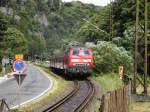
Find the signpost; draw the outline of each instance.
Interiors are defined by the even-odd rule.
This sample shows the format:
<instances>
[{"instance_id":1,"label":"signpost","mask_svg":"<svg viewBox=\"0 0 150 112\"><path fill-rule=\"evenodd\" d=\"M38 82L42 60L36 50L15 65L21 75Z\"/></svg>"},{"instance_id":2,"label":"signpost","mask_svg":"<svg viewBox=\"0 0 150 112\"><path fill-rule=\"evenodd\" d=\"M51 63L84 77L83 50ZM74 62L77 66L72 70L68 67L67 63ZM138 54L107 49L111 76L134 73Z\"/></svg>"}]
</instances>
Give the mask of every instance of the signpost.
<instances>
[{"instance_id":1,"label":"signpost","mask_svg":"<svg viewBox=\"0 0 150 112\"><path fill-rule=\"evenodd\" d=\"M22 73L25 69L25 62L22 60L20 59L23 59L23 55L16 55L15 57L16 61L13 63L13 67L14 71L19 72L16 74L14 74L14 76L18 84L18 104L20 109L21 97L20 98L21 95L20 94L21 90L20 92L21 85L24 80L26 76L26 74L22 74Z\"/></svg>"},{"instance_id":2,"label":"signpost","mask_svg":"<svg viewBox=\"0 0 150 112\"><path fill-rule=\"evenodd\" d=\"M2 71L3 77L6 73L6 65L9 64L9 58L3 58L2 61Z\"/></svg>"},{"instance_id":3,"label":"signpost","mask_svg":"<svg viewBox=\"0 0 150 112\"><path fill-rule=\"evenodd\" d=\"M124 67L123 66L119 66L119 78L122 80L124 76Z\"/></svg>"}]
</instances>

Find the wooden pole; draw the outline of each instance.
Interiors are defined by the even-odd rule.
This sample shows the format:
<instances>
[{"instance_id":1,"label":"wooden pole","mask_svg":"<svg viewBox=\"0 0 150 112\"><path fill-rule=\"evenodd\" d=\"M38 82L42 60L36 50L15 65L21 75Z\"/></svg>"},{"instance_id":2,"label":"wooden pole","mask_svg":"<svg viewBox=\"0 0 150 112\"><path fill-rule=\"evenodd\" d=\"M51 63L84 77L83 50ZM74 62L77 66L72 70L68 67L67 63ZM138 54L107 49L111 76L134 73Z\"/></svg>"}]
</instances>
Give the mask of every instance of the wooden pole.
<instances>
[{"instance_id":1,"label":"wooden pole","mask_svg":"<svg viewBox=\"0 0 150 112\"><path fill-rule=\"evenodd\" d=\"M134 77L133 88L133 92L135 95L136 91L136 84L137 70L137 60L138 46L138 35L139 31L138 33L139 27L139 0L136 0L136 26L135 33L136 31L135 38L135 47L134 60Z\"/></svg>"},{"instance_id":2,"label":"wooden pole","mask_svg":"<svg viewBox=\"0 0 150 112\"><path fill-rule=\"evenodd\" d=\"M145 54L144 67L144 94L148 95L147 94L147 52L148 54L147 47L147 25L148 17L147 12L148 14L147 10L148 12L147 5L147 0L145 0L145 5L144 18L145 18L144 27L145 29L144 34L145 48Z\"/></svg>"},{"instance_id":3,"label":"wooden pole","mask_svg":"<svg viewBox=\"0 0 150 112\"><path fill-rule=\"evenodd\" d=\"M109 25L110 29L109 27L110 33L109 40L110 42L113 37L113 0L110 0L110 27Z\"/></svg>"}]
</instances>

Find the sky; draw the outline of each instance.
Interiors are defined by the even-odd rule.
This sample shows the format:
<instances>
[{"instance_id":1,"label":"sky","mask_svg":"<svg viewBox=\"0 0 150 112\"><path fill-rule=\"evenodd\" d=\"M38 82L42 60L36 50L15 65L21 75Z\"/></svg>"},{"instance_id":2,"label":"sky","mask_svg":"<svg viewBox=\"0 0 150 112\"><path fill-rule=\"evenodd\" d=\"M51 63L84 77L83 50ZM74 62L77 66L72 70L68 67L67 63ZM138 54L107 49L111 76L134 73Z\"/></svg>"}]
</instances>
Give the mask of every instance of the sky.
<instances>
[{"instance_id":1,"label":"sky","mask_svg":"<svg viewBox=\"0 0 150 112\"><path fill-rule=\"evenodd\" d=\"M76 1L80 1L84 3L91 3L97 5L103 6L107 5L110 1L111 0L61 0L65 2Z\"/></svg>"}]
</instances>

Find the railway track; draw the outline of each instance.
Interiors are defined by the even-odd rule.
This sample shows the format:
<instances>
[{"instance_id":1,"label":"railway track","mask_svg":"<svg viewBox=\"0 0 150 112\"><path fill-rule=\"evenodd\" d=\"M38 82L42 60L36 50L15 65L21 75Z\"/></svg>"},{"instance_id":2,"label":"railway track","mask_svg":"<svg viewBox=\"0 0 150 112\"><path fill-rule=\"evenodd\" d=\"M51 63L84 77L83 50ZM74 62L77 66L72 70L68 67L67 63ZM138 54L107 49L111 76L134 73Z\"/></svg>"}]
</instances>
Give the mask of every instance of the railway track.
<instances>
[{"instance_id":1,"label":"railway track","mask_svg":"<svg viewBox=\"0 0 150 112\"><path fill-rule=\"evenodd\" d=\"M88 106L88 105L91 101L94 95L95 91L93 84L88 80L84 81L74 81L74 88L72 92L62 99L55 104L48 108L43 111L44 112L84 112L85 110Z\"/></svg>"}]
</instances>

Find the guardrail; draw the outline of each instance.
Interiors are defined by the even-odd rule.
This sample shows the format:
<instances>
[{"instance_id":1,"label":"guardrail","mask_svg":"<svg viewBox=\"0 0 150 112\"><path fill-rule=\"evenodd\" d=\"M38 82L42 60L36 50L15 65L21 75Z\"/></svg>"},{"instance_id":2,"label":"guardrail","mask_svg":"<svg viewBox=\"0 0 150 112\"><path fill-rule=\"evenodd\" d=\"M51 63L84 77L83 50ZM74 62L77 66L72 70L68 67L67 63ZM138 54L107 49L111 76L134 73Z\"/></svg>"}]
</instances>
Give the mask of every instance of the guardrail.
<instances>
[{"instance_id":1,"label":"guardrail","mask_svg":"<svg viewBox=\"0 0 150 112\"><path fill-rule=\"evenodd\" d=\"M0 99L0 112L4 112L8 110L10 110L10 109L5 100L6 99L2 99L1 101Z\"/></svg>"},{"instance_id":2,"label":"guardrail","mask_svg":"<svg viewBox=\"0 0 150 112\"><path fill-rule=\"evenodd\" d=\"M127 85L121 89L115 91L109 92L106 94L102 96L102 101L100 109L100 112L129 112L129 106L131 102L131 84L129 84Z\"/></svg>"}]
</instances>

